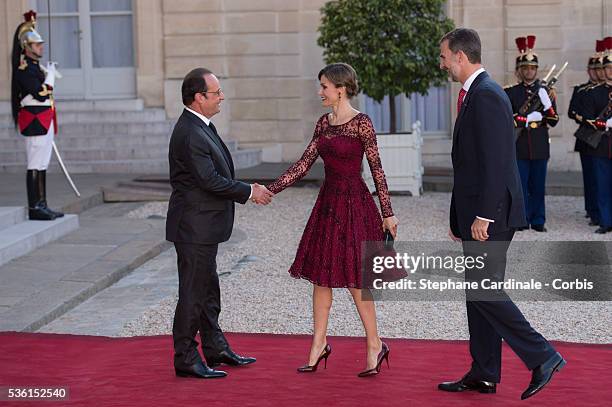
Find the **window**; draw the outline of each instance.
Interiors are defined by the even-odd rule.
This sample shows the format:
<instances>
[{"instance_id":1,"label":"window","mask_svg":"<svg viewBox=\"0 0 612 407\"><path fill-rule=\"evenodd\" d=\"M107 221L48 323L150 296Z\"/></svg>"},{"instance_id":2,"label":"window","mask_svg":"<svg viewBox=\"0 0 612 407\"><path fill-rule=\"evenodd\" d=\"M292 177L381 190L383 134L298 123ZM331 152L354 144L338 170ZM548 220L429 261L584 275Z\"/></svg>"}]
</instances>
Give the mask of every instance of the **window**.
<instances>
[{"instance_id":1,"label":"window","mask_svg":"<svg viewBox=\"0 0 612 407\"><path fill-rule=\"evenodd\" d=\"M396 111L396 126L399 132L411 131L413 122L420 121L423 136L439 136L450 137L450 110L449 99L450 85L430 88L428 95L424 96L414 93L410 99L403 95L395 96ZM370 116L377 132L388 132L390 116L388 100L388 96L379 104L366 95L360 95L360 105L365 113Z\"/></svg>"}]
</instances>

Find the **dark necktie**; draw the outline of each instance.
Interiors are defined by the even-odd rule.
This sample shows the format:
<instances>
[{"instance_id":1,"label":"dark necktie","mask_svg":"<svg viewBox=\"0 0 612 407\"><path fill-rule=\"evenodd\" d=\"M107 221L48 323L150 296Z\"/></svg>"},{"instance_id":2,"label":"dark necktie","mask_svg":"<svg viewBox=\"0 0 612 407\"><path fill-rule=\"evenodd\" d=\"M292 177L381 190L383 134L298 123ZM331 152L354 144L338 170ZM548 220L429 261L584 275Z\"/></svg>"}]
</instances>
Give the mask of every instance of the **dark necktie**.
<instances>
[{"instance_id":1,"label":"dark necktie","mask_svg":"<svg viewBox=\"0 0 612 407\"><path fill-rule=\"evenodd\" d=\"M223 153L227 162L229 163L233 174L233 161L229 152L229 151L226 146L221 139L214 124L210 120L209 124L209 128L213 131L214 135L216 138L215 142L220 146Z\"/></svg>"}]
</instances>

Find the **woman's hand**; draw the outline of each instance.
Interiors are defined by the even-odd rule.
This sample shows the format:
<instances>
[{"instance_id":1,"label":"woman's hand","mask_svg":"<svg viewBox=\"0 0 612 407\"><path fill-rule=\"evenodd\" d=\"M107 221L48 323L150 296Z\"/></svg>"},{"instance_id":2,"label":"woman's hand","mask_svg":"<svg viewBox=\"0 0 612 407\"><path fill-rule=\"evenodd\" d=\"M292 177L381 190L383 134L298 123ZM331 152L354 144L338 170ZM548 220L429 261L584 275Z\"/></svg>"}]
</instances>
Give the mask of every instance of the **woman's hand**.
<instances>
[{"instance_id":1,"label":"woman's hand","mask_svg":"<svg viewBox=\"0 0 612 407\"><path fill-rule=\"evenodd\" d=\"M397 230L399 222L397 218L395 216L391 216L383 219L383 230L389 230L395 240L397 234Z\"/></svg>"}]
</instances>

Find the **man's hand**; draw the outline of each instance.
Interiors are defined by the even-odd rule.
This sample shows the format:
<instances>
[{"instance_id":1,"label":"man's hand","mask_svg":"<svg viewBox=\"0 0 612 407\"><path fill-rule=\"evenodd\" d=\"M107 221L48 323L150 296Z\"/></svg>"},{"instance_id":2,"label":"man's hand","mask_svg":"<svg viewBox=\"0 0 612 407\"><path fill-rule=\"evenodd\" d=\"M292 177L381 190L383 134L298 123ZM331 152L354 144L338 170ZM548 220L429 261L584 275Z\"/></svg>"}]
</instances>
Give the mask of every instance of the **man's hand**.
<instances>
[{"instance_id":1,"label":"man's hand","mask_svg":"<svg viewBox=\"0 0 612 407\"><path fill-rule=\"evenodd\" d=\"M543 117L543 115L539 112L535 111L530 113L529 113L526 118L527 119L527 123L534 122L538 122L542 121Z\"/></svg>"},{"instance_id":2,"label":"man's hand","mask_svg":"<svg viewBox=\"0 0 612 407\"><path fill-rule=\"evenodd\" d=\"M476 218L473 223L471 227L471 232L473 240L482 241L486 241L489 237L487 230L490 222L480 219Z\"/></svg>"},{"instance_id":3,"label":"man's hand","mask_svg":"<svg viewBox=\"0 0 612 407\"><path fill-rule=\"evenodd\" d=\"M270 203L274 194L268 190L265 186L256 183L252 185L252 194L251 199L254 203L259 204L266 205Z\"/></svg>"},{"instance_id":4,"label":"man's hand","mask_svg":"<svg viewBox=\"0 0 612 407\"><path fill-rule=\"evenodd\" d=\"M448 233L448 235L451 239L452 240L456 242L461 242L461 238L458 237L454 235L451 228L449 228Z\"/></svg>"},{"instance_id":5,"label":"man's hand","mask_svg":"<svg viewBox=\"0 0 612 407\"><path fill-rule=\"evenodd\" d=\"M383 230L389 230L394 239L396 238L397 234L397 228L399 223L398 219L394 216L392 216L383 219Z\"/></svg>"},{"instance_id":6,"label":"man's hand","mask_svg":"<svg viewBox=\"0 0 612 407\"><path fill-rule=\"evenodd\" d=\"M545 111L551 108L552 106L552 102L546 90L546 89L541 87L538 91L538 95Z\"/></svg>"}]
</instances>

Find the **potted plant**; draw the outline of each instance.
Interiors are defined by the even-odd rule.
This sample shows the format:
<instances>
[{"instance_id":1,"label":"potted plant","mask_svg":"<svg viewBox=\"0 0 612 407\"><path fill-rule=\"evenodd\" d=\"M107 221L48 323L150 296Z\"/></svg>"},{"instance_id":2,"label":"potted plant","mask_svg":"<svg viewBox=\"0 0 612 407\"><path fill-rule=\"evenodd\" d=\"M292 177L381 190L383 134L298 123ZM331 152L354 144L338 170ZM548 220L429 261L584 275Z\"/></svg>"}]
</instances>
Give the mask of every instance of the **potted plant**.
<instances>
[{"instance_id":1,"label":"potted plant","mask_svg":"<svg viewBox=\"0 0 612 407\"><path fill-rule=\"evenodd\" d=\"M422 173L421 158L422 141L418 122L413 125L411 133L398 133L396 127L396 112L395 96L402 94L409 96L414 93L425 95L432 86L439 86L447 81L447 76L439 67L439 39L454 27L453 21L445 17L444 8L445 0L338 0L328 2L321 8L322 20L319 30L318 45L324 48L323 56L326 63L345 62L353 66L358 74L360 87L364 94L380 103L388 95L390 114L390 134L380 134L377 140L390 191L398 192L408 191L415 195L420 194ZM373 184L367 165L364 165L364 178L372 190Z\"/></svg>"}]
</instances>

